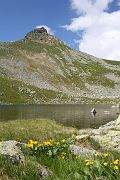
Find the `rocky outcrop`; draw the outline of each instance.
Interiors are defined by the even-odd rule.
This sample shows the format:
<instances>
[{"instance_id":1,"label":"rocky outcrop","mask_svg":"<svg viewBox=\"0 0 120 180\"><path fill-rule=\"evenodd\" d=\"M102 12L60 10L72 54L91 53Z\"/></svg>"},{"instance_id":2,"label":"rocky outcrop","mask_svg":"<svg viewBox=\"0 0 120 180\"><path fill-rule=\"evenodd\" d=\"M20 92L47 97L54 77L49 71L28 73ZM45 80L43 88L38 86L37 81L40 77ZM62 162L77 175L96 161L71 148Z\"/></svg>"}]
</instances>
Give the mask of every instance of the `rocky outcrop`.
<instances>
[{"instance_id":1,"label":"rocky outcrop","mask_svg":"<svg viewBox=\"0 0 120 180\"><path fill-rule=\"evenodd\" d=\"M10 141L4 141L0 142L0 154L5 155L14 156L12 155L21 154L22 153L21 149L17 146L18 142L13 140L8 140Z\"/></svg>"},{"instance_id":2,"label":"rocky outcrop","mask_svg":"<svg viewBox=\"0 0 120 180\"><path fill-rule=\"evenodd\" d=\"M87 155L90 155L95 154L96 151L93 149L84 148L80 146L72 145L70 146L70 150L73 154L78 156L79 155L85 155L83 154Z\"/></svg>"},{"instance_id":3,"label":"rocky outcrop","mask_svg":"<svg viewBox=\"0 0 120 180\"><path fill-rule=\"evenodd\" d=\"M25 37L25 39L35 40L39 40L42 41L42 40L47 38L48 36L47 30L43 27L41 27L43 28L35 29L27 34Z\"/></svg>"},{"instance_id":4,"label":"rocky outcrop","mask_svg":"<svg viewBox=\"0 0 120 180\"><path fill-rule=\"evenodd\" d=\"M2 155L11 161L11 162L16 163L24 163L25 158L23 153L22 152L20 147L16 145L18 144L18 142L13 140L8 140L10 141L4 141L0 142L0 155Z\"/></svg>"},{"instance_id":5,"label":"rocky outcrop","mask_svg":"<svg viewBox=\"0 0 120 180\"><path fill-rule=\"evenodd\" d=\"M89 137L93 138L94 140L100 143L102 149L103 148L113 148L118 151L120 151L120 114L117 119L117 120L110 122L103 126L102 126L98 129L92 129L80 130L77 137L75 138L78 140L82 138L86 138L86 136Z\"/></svg>"},{"instance_id":6,"label":"rocky outcrop","mask_svg":"<svg viewBox=\"0 0 120 180\"><path fill-rule=\"evenodd\" d=\"M25 36L24 40L28 40L26 39L30 40L35 41L42 43L48 43L52 45L57 45L63 42L53 36L48 34L47 30L43 27L40 28L34 29L34 30L30 32Z\"/></svg>"}]
</instances>

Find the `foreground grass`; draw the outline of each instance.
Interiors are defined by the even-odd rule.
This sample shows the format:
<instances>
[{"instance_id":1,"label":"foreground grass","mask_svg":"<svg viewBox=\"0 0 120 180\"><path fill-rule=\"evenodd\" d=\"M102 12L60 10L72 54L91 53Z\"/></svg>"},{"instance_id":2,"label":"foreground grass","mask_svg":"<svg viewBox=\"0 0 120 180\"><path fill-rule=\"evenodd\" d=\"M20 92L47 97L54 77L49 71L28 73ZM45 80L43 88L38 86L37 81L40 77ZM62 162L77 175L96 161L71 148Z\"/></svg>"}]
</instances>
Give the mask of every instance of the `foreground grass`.
<instances>
[{"instance_id":1,"label":"foreground grass","mask_svg":"<svg viewBox=\"0 0 120 180\"><path fill-rule=\"evenodd\" d=\"M14 164L10 162L12 161L10 161L5 158L1 156L0 157L0 180L14 180L12 179L17 180L38 180L39 178L38 170L35 164L35 161L34 160L29 158L29 159L26 158L24 166L23 164Z\"/></svg>"},{"instance_id":2,"label":"foreground grass","mask_svg":"<svg viewBox=\"0 0 120 180\"><path fill-rule=\"evenodd\" d=\"M38 144L32 147L28 147L21 149L25 155L25 162L22 164L13 163L8 159L0 155L0 180L39 180L40 178L38 167L38 163L44 166L47 166L49 170L53 173L49 178L49 180L104 180L119 180L120 176L119 163L117 165L118 169L114 169L115 165L114 166L114 161L120 157L120 154L114 151L110 151L106 156L102 155L92 156L80 155L82 156L76 156L71 154L67 146L69 142L67 140L69 137L71 140L71 142L78 143L76 140L72 139L71 135L73 132L77 134L77 130L72 128L68 128L58 124L56 122L48 120L41 120L38 119L34 120L17 120L4 122L0 122L0 140L18 140L16 141L27 143L28 140L31 139L37 140L40 144ZM52 146L49 146L49 139L56 139ZM61 157L60 154L62 151L66 154ZM54 144L59 142L61 143L57 146ZM51 148L53 154L49 153ZM54 151L57 147L57 153ZM45 145L45 142L47 142L48 145ZM84 161L88 159L90 161ZM36 148L37 150L38 153L36 153ZM42 142L43 144L39 146ZM42 147L41 149L38 147Z\"/></svg>"},{"instance_id":3,"label":"foreground grass","mask_svg":"<svg viewBox=\"0 0 120 180\"><path fill-rule=\"evenodd\" d=\"M26 143L29 139L33 139L41 142L42 141L47 140L45 139L65 137L66 138L72 133L76 131L74 128L69 127L65 127L62 125L57 124L55 121L43 119L37 119L33 120L28 119L30 120L16 120L10 121L0 122L0 141L4 140L15 140L20 142L24 142Z\"/></svg>"},{"instance_id":4,"label":"foreground grass","mask_svg":"<svg viewBox=\"0 0 120 180\"><path fill-rule=\"evenodd\" d=\"M92 156L92 162L90 159L90 163L94 162L94 164L92 165L86 165L85 160L89 159L87 158L89 157L82 157L81 155L80 159L76 159L71 156L63 160L60 160L56 158L52 158L45 156L44 156L37 158L35 156L31 157L32 156L26 156L26 159L24 164L13 164L9 161L2 157L0 157L0 179L3 180L14 180L12 179L19 180L37 180L41 179L39 173L38 169L37 164L38 163L47 167L53 172L52 176L49 177L48 180L98 180L119 180L120 178L120 172L118 168L118 170L114 170L114 165L110 165L111 160L109 158L108 162L108 165L100 163L100 159L94 160Z\"/></svg>"},{"instance_id":5,"label":"foreground grass","mask_svg":"<svg viewBox=\"0 0 120 180\"><path fill-rule=\"evenodd\" d=\"M78 159L72 158L74 157L69 156L69 158L65 160L59 161L61 160L44 158L39 158L38 161L39 162L47 166L48 167L55 173L53 177L49 178L52 180L78 180L76 179L83 180L119 180L120 178L120 171L118 170L116 171L115 172L113 164L111 167L109 162L106 167L104 164L105 163L100 163L101 160L99 158L95 159L94 160L94 156L89 159L93 159L88 162L94 165L86 165L85 161L88 160L88 157L86 156L82 156ZM111 162L110 160L108 161ZM105 160L104 162L106 163Z\"/></svg>"},{"instance_id":6,"label":"foreground grass","mask_svg":"<svg viewBox=\"0 0 120 180\"><path fill-rule=\"evenodd\" d=\"M35 120L16 120L10 121L0 122L0 141L11 140L15 140L21 142L28 143L26 142L30 139L34 139L40 142L44 141L48 139L55 138L59 139L60 138L67 138L69 137L71 133L75 132L76 130L72 128L68 128L58 124L56 122L49 120L41 119L37 119ZM38 171L36 158L28 155L26 155L25 162L25 164L13 164L2 156L0 156L0 180L6 180L11 179L9 180L15 179L24 180L22 179L29 180L35 180L40 179L40 177Z\"/></svg>"}]
</instances>

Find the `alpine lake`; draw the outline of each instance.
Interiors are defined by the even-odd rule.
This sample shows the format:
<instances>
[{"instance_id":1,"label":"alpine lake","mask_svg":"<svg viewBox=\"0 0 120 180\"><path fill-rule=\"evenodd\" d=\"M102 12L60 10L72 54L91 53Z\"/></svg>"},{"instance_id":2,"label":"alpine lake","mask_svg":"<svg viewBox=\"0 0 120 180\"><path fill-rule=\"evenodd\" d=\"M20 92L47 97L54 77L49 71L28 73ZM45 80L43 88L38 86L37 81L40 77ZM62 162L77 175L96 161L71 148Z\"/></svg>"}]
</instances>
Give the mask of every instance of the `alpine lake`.
<instances>
[{"instance_id":1,"label":"alpine lake","mask_svg":"<svg viewBox=\"0 0 120 180\"><path fill-rule=\"evenodd\" d=\"M78 129L87 128L98 128L98 127L116 119L117 118L119 113L120 113L120 108L114 107L112 107L111 103L110 105L106 104L95 104L97 105L89 104L46 104L42 105L0 105L0 121L5 121L14 120L21 119L19 120L26 119L49 119L54 120L61 124L65 126L70 126L74 127ZM91 111L94 107L96 110L96 114L91 113Z\"/></svg>"}]
</instances>

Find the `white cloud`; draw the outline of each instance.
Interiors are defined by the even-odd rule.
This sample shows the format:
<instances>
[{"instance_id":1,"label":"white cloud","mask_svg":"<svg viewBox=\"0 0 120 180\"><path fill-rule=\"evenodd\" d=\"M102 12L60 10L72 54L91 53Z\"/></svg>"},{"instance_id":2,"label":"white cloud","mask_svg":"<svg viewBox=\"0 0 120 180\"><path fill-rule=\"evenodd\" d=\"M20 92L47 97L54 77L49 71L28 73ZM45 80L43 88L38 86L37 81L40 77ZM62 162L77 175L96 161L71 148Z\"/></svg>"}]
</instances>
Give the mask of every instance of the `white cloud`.
<instances>
[{"instance_id":1,"label":"white cloud","mask_svg":"<svg viewBox=\"0 0 120 180\"><path fill-rule=\"evenodd\" d=\"M48 34L54 35L55 32L49 27L45 25L39 25L35 27L37 29L43 27L47 30Z\"/></svg>"},{"instance_id":2,"label":"white cloud","mask_svg":"<svg viewBox=\"0 0 120 180\"><path fill-rule=\"evenodd\" d=\"M117 0L117 3L119 7L120 5L120 0Z\"/></svg>"},{"instance_id":3,"label":"white cloud","mask_svg":"<svg viewBox=\"0 0 120 180\"><path fill-rule=\"evenodd\" d=\"M109 59L120 60L120 10L109 13L104 10L108 10L109 3L115 1L113 0L71 0L71 8L77 13L78 17L72 19L70 24L63 27L66 28L66 29L77 33L82 30L84 31L84 32L81 39L76 42L79 43L79 50L83 51L98 57ZM120 4L120 0L116 2Z\"/></svg>"},{"instance_id":4,"label":"white cloud","mask_svg":"<svg viewBox=\"0 0 120 180\"><path fill-rule=\"evenodd\" d=\"M106 9L107 9L108 5L108 3L112 2L112 0L70 0L71 4L71 8L74 10L76 10L76 13L79 14L84 13L91 14L95 13L93 14L97 13L97 14Z\"/></svg>"}]
</instances>

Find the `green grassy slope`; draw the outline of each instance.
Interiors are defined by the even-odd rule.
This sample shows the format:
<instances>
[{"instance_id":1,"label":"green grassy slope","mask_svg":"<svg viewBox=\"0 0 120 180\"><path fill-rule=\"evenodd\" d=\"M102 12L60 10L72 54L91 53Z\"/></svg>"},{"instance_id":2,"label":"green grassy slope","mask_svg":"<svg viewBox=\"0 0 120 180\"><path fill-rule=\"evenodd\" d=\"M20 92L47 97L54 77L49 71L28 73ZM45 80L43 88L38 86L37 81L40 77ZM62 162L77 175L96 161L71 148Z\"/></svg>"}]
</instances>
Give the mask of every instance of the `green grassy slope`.
<instances>
[{"instance_id":1,"label":"green grassy slope","mask_svg":"<svg viewBox=\"0 0 120 180\"><path fill-rule=\"evenodd\" d=\"M66 100L68 97L65 95L59 92L51 91L53 90L40 89L33 86L28 85L20 81L14 80L7 78L0 78L0 86L1 84L0 93L0 102L5 103L19 104L23 103L27 104L26 103L32 104L37 103L54 103L54 99L57 102L61 101L61 102Z\"/></svg>"},{"instance_id":2,"label":"green grassy slope","mask_svg":"<svg viewBox=\"0 0 120 180\"><path fill-rule=\"evenodd\" d=\"M93 99L92 92L86 85L86 83L92 86L105 87L107 92L110 89L115 89L119 81L117 82L113 79L108 78L107 75L111 74L115 76L120 77L120 63L115 61L99 60L92 56L74 50L70 48L62 43L56 44L42 43L30 40L24 39L16 42L6 43L0 43L0 86L1 84L0 93L0 102L5 103L48 103L56 102L54 103L67 102L83 102L89 100L96 103L95 99L100 99L99 101L103 102L107 102L107 97L103 97L104 98L97 97ZM24 93L18 92L21 87L24 89L31 89L37 93L30 95L30 91L26 93L26 90L24 90ZM16 76L17 68L21 67L21 62L23 66L23 74ZM42 86L38 82L40 78L47 84L52 87L47 88ZM39 75L35 81L30 79L30 74L35 75ZM117 99L108 97L110 99L116 103ZM84 95L80 95L85 93L85 97Z\"/></svg>"}]
</instances>

